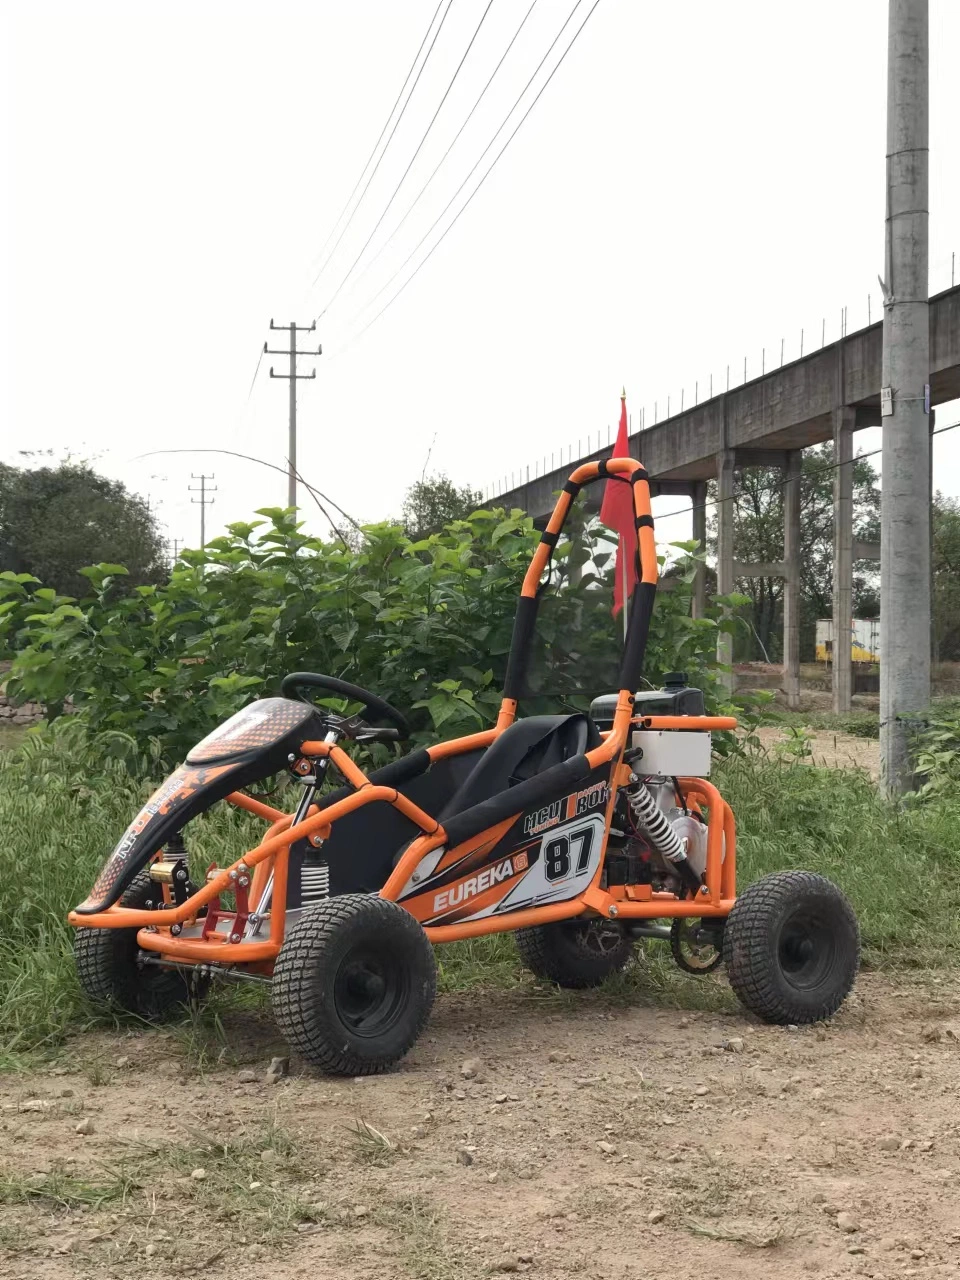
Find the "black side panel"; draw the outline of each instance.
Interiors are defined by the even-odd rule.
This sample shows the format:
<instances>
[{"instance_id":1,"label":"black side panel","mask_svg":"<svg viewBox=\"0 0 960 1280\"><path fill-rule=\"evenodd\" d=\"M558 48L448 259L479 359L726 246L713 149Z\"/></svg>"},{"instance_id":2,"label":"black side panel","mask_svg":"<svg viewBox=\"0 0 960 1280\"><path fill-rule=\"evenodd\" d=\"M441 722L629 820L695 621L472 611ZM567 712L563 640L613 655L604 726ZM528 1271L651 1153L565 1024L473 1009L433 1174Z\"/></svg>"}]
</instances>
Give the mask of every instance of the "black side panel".
<instances>
[{"instance_id":1,"label":"black side panel","mask_svg":"<svg viewBox=\"0 0 960 1280\"><path fill-rule=\"evenodd\" d=\"M173 773L149 799L129 827L104 865L87 899L75 909L79 915L92 915L116 903L124 891L155 854L190 820L232 792L259 780L275 770L265 770L257 760L248 764L201 767L183 765Z\"/></svg>"},{"instance_id":2,"label":"black side panel","mask_svg":"<svg viewBox=\"0 0 960 1280\"><path fill-rule=\"evenodd\" d=\"M387 803L372 803L356 810L333 824L330 837L323 847L322 855L330 865L330 894L378 892L389 877L398 851L420 833L419 828ZM422 772L408 781L384 775L409 760L427 753L417 752L370 774L371 781L396 786L401 793L433 816L438 815L446 802L483 755L484 748L439 760L426 772ZM323 808L349 794L351 790L342 788L323 797Z\"/></svg>"},{"instance_id":3,"label":"black side panel","mask_svg":"<svg viewBox=\"0 0 960 1280\"><path fill-rule=\"evenodd\" d=\"M85 902L76 908L77 914L92 915L114 904L144 866L187 822L230 793L283 770L290 754L298 755L302 742L321 736L324 727L315 709L306 704L277 697L253 702L218 727L189 753L185 764L176 770L147 801L107 860Z\"/></svg>"}]
</instances>

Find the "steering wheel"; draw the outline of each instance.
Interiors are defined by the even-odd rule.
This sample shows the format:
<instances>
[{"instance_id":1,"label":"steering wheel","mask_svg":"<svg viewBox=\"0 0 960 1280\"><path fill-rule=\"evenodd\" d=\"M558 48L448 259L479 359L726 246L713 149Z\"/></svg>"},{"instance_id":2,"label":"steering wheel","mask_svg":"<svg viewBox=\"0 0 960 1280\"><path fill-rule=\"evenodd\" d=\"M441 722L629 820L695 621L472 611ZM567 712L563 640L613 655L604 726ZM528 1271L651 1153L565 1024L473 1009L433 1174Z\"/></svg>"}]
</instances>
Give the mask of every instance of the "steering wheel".
<instances>
[{"instance_id":1,"label":"steering wheel","mask_svg":"<svg viewBox=\"0 0 960 1280\"><path fill-rule=\"evenodd\" d=\"M404 715L390 704L376 695L358 686L331 676L307 672L295 672L284 677L281 683L281 693L284 697L309 702L313 700L302 695L299 690L304 687L320 689L362 704L365 718L389 721L397 733L389 735L393 741L402 741L408 739L411 732L409 724ZM382 730L378 736L385 740L385 735L390 731Z\"/></svg>"}]
</instances>

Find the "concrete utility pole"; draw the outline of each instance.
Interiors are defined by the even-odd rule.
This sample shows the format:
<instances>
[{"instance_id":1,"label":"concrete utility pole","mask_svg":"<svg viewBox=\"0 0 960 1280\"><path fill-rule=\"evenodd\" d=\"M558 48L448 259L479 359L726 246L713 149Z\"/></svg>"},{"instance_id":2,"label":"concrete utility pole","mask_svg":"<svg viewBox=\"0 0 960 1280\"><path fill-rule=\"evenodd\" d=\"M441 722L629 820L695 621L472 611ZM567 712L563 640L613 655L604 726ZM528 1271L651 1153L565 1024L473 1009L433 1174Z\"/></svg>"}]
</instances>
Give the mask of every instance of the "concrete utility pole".
<instances>
[{"instance_id":1,"label":"concrete utility pole","mask_svg":"<svg viewBox=\"0 0 960 1280\"><path fill-rule=\"evenodd\" d=\"M298 326L292 322L288 325L276 325L271 318L270 325L271 330L289 329L290 345L288 351L271 350L264 343L264 353L283 355L289 355L289 374L276 374L272 366L269 371L270 378L288 378L290 383L289 392L289 425L287 458L288 468L288 507L295 508L297 504L297 412L296 379L313 380L316 376L315 368L308 374L298 374L296 370L297 355L306 355L310 356L322 354L322 347L318 345L316 352L297 351L296 336L298 331L311 332L316 329L316 320L309 326Z\"/></svg>"},{"instance_id":2,"label":"concrete utility pole","mask_svg":"<svg viewBox=\"0 0 960 1280\"><path fill-rule=\"evenodd\" d=\"M191 478L200 480L200 487L188 486L188 490L192 493L197 492L201 495L199 499L192 498L191 503L201 506L200 519L200 549L205 548L205 509L207 505L213 505L215 499L206 497L208 493L217 491L217 487L208 488L206 482L215 479L214 475L196 475L192 473Z\"/></svg>"},{"instance_id":3,"label":"concrete utility pole","mask_svg":"<svg viewBox=\"0 0 960 1280\"><path fill-rule=\"evenodd\" d=\"M880 703L882 785L887 793L896 796L914 785L909 760L909 718L925 712L930 698L930 521L931 517L929 403L928 225L929 37L928 0L889 0L887 143L886 171L887 183L882 376L881 628Z\"/></svg>"}]
</instances>

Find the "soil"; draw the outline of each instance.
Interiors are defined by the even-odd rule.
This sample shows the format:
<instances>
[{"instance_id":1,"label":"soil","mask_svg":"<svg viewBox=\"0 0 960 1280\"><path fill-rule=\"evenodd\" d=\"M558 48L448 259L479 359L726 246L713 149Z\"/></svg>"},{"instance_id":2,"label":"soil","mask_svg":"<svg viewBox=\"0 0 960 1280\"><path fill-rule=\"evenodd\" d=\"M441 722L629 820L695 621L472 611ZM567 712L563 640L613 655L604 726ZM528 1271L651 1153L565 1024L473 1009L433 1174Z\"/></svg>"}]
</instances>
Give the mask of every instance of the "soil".
<instances>
[{"instance_id":1,"label":"soil","mask_svg":"<svg viewBox=\"0 0 960 1280\"><path fill-rule=\"evenodd\" d=\"M802 757L797 757L794 752L786 749L791 745L791 735L788 729L777 726L761 726L755 733L762 746L772 753L784 752L787 759L824 767L859 768L867 771L875 781L880 778L880 745L878 739L869 739L832 730L805 730L810 754Z\"/></svg>"},{"instance_id":2,"label":"soil","mask_svg":"<svg viewBox=\"0 0 960 1280\"><path fill-rule=\"evenodd\" d=\"M233 1014L223 1030L232 1061L199 1072L184 1054L183 1034L149 1030L90 1033L74 1041L58 1064L33 1074L0 1076L1 1188L35 1185L59 1167L96 1183L121 1166L133 1171L126 1196L82 1211L41 1201L0 1208L0 1275L6 1280L104 1275L162 1279L186 1275L365 1280L470 1280L494 1273L604 1280L667 1276L674 1280L960 1276L960 993L951 974L909 980L863 974L849 1003L830 1024L798 1029L767 1027L735 1010L720 973L677 988L685 1008L659 1008L640 997L601 991L559 996L537 986L441 995L426 1036L394 1074L355 1081L318 1077L294 1060L289 1075L272 1084L264 1078L277 1036L265 1013ZM294 1191L315 1221L266 1224L257 1211ZM290 1149L262 1128L273 1122L289 1135ZM216 1139L229 1144L226 1156L202 1148ZM254 1081L240 1084L240 1062Z\"/></svg>"}]
</instances>

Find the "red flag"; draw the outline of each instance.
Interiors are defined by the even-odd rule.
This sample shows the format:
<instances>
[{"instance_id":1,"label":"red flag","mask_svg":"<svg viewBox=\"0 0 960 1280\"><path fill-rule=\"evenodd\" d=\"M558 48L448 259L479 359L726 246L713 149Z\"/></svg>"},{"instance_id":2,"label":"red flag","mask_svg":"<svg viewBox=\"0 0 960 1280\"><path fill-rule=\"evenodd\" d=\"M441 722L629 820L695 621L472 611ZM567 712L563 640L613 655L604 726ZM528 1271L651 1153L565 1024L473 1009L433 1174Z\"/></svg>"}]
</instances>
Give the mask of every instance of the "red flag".
<instances>
[{"instance_id":1,"label":"red flag","mask_svg":"<svg viewBox=\"0 0 960 1280\"><path fill-rule=\"evenodd\" d=\"M636 562L637 535L634 521L633 486L618 479L607 479L600 512L600 520L619 534L615 571L613 616L623 607L625 594L628 600L637 581ZM612 456L616 458L630 456L628 437L628 422L624 391L621 397L621 413L617 437Z\"/></svg>"}]
</instances>

